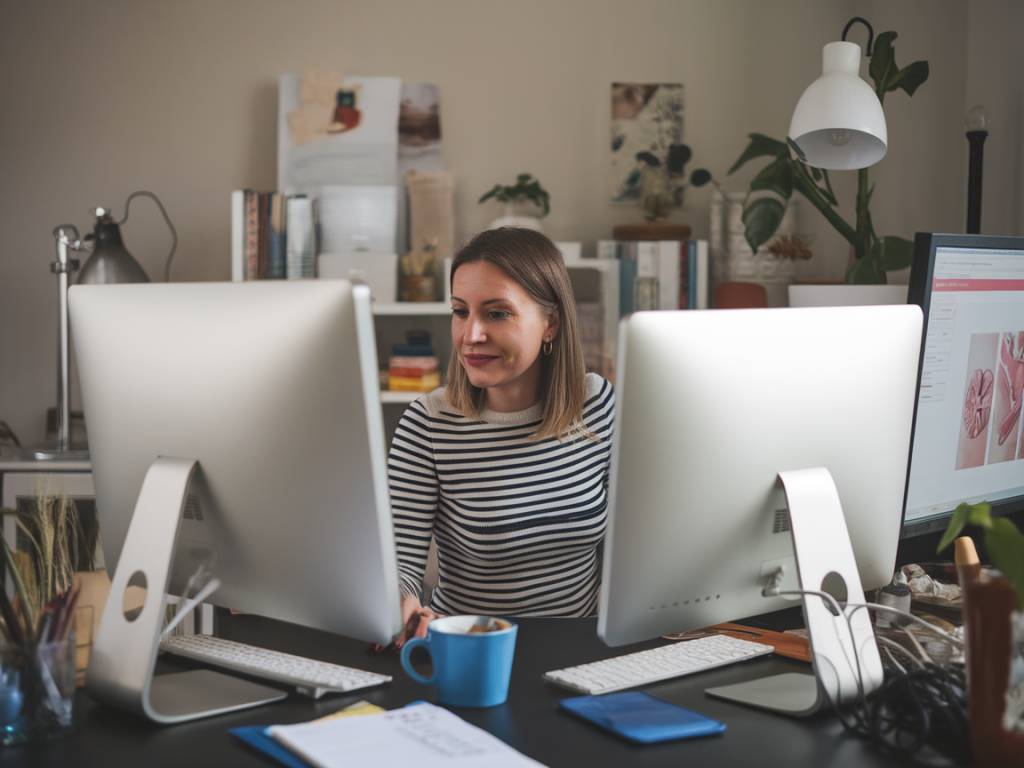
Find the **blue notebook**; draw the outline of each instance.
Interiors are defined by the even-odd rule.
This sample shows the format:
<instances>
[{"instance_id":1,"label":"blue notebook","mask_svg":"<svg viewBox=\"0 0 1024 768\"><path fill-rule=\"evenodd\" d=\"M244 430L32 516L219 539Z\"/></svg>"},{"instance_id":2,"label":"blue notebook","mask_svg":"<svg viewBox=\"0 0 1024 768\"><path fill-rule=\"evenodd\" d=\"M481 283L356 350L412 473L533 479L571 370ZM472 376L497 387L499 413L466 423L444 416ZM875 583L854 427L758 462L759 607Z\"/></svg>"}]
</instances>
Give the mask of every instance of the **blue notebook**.
<instances>
[{"instance_id":1,"label":"blue notebook","mask_svg":"<svg viewBox=\"0 0 1024 768\"><path fill-rule=\"evenodd\" d=\"M653 697L643 692L623 692L602 695L574 697L561 700L560 706L567 711L631 741L645 744L719 734L727 730L724 723Z\"/></svg>"},{"instance_id":2,"label":"blue notebook","mask_svg":"<svg viewBox=\"0 0 1024 768\"><path fill-rule=\"evenodd\" d=\"M267 734L268 726L247 726L229 729L231 734L250 747L288 768L310 768L308 763L295 755Z\"/></svg>"}]
</instances>

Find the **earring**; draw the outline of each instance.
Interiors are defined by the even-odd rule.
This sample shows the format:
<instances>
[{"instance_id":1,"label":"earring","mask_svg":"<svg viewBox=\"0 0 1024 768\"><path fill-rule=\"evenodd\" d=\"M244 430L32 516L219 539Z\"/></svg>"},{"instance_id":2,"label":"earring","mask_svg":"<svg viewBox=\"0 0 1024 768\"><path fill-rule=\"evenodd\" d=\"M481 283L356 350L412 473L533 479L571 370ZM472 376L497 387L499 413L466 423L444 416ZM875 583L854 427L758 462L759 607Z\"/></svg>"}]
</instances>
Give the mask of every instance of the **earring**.
<instances>
[{"instance_id":1,"label":"earring","mask_svg":"<svg viewBox=\"0 0 1024 768\"><path fill-rule=\"evenodd\" d=\"M545 341L542 345L542 351L544 355L549 356L553 353L553 343L550 341Z\"/></svg>"}]
</instances>

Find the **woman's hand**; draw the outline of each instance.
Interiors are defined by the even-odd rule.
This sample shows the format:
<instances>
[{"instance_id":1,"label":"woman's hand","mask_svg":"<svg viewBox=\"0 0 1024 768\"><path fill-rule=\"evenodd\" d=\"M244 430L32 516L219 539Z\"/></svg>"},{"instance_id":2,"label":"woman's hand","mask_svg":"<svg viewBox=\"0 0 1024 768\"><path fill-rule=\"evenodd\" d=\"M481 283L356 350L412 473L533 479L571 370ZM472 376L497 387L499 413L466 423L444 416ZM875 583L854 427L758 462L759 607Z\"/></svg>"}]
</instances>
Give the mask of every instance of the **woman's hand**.
<instances>
[{"instance_id":1,"label":"woman's hand","mask_svg":"<svg viewBox=\"0 0 1024 768\"><path fill-rule=\"evenodd\" d=\"M426 637L428 624L438 616L431 609L422 606L418 597L410 595L404 595L401 600L402 631L395 637L394 642L396 649L400 649L410 637Z\"/></svg>"}]
</instances>

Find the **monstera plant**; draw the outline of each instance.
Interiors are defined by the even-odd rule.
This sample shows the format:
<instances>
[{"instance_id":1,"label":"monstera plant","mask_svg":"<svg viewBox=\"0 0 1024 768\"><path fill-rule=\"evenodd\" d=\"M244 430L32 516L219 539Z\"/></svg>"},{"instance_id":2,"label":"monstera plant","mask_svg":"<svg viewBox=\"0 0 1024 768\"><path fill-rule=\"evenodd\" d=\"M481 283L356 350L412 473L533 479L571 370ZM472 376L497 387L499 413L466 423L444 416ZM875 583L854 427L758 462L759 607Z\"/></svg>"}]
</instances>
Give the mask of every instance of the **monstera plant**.
<instances>
[{"instance_id":1,"label":"monstera plant","mask_svg":"<svg viewBox=\"0 0 1024 768\"><path fill-rule=\"evenodd\" d=\"M850 244L854 257L846 273L848 283L887 283L886 272L909 267L912 257L912 241L901 237L876 235L869 207L874 189L866 169L859 169L854 223L849 223L838 211L839 205L827 171L804 164L785 141L754 133L749 135L750 143L730 169L730 175L751 160L766 157L771 160L752 180L742 214L746 239L753 252L770 240L780 225L788 201L794 192L800 192ZM879 100L883 103L886 93L902 90L910 97L928 79L929 69L927 61L916 61L904 68L897 67L893 45L896 33L888 30L877 36L870 60L869 73Z\"/></svg>"}]
</instances>

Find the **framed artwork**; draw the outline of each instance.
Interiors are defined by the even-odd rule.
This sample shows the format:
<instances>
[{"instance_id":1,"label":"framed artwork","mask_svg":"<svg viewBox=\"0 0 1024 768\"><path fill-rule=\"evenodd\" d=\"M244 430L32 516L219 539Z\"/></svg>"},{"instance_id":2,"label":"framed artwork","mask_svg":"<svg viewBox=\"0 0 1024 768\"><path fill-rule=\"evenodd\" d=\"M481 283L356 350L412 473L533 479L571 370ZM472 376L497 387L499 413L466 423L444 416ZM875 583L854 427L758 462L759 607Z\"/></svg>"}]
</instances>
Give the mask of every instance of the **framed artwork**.
<instances>
[{"instance_id":1,"label":"framed artwork","mask_svg":"<svg viewBox=\"0 0 1024 768\"><path fill-rule=\"evenodd\" d=\"M679 83L611 83L610 195L613 202L635 202L641 199L641 174L643 165L636 156L641 153L651 153L664 168L668 161L669 147L683 143L683 86Z\"/></svg>"}]
</instances>

